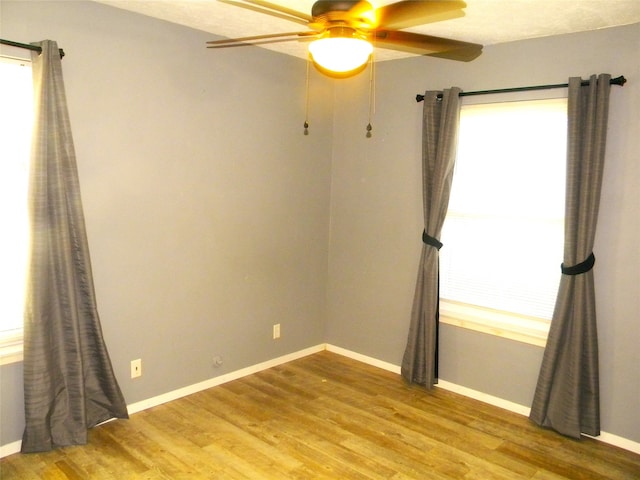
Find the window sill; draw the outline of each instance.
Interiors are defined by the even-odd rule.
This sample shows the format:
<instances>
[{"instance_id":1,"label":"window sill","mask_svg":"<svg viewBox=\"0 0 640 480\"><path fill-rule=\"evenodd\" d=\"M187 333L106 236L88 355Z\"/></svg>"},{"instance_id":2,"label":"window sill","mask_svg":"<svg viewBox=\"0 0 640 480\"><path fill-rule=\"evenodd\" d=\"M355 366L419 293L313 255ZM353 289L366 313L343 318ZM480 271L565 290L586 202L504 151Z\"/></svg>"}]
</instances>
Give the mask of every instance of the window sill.
<instances>
[{"instance_id":1,"label":"window sill","mask_svg":"<svg viewBox=\"0 0 640 480\"><path fill-rule=\"evenodd\" d=\"M0 365L5 365L24 361L23 360L23 335L21 330L16 333L9 335L3 335L0 339Z\"/></svg>"},{"instance_id":2,"label":"window sill","mask_svg":"<svg viewBox=\"0 0 640 480\"><path fill-rule=\"evenodd\" d=\"M494 310L446 300L440 300L440 322L446 324L501 337L537 346L545 347L549 328L549 321L501 311Z\"/></svg>"}]
</instances>

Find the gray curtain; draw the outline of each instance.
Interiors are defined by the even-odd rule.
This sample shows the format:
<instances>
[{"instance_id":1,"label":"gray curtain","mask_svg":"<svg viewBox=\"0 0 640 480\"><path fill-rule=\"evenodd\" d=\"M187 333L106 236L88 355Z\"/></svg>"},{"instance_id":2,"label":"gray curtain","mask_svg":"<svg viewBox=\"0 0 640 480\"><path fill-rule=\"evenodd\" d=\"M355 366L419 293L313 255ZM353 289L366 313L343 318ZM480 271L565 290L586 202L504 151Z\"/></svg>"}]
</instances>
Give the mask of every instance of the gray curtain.
<instances>
[{"instance_id":1,"label":"gray curtain","mask_svg":"<svg viewBox=\"0 0 640 480\"><path fill-rule=\"evenodd\" d=\"M35 119L29 187L29 209L31 232L30 259L24 325L24 389L26 425L22 443L22 452L46 451L53 448L87 443L87 429L111 418L127 418L126 405L116 380L104 342L97 310L74 151L64 89L60 56L56 42L44 41L37 44L43 49L41 54L34 53L32 57L35 103Z\"/></svg>"},{"instance_id":2,"label":"gray curtain","mask_svg":"<svg viewBox=\"0 0 640 480\"><path fill-rule=\"evenodd\" d=\"M577 438L583 433L594 436L600 433L598 349L596 326L596 314L593 266L595 259L592 252L598 215L605 151L610 85L610 75L604 74L597 77L592 76L588 85L582 87L580 78L569 79L567 170L565 216L565 240L561 282L530 415L531 420L541 426L552 428L565 435Z\"/></svg>"},{"instance_id":3,"label":"gray curtain","mask_svg":"<svg viewBox=\"0 0 640 480\"><path fill-rule=\"evenodd\" d=\"M422 158L424 227L423 244L412 310L408 339L401 367L401 374L408 382L420 384L430 389L437 381L439 286L439 250L442 245L439 241L448 206L455 161L460 110L459 88L454 87L443 92L427 91L424 96L423 119L423 139Z\"/></svg>"}]
</instances>

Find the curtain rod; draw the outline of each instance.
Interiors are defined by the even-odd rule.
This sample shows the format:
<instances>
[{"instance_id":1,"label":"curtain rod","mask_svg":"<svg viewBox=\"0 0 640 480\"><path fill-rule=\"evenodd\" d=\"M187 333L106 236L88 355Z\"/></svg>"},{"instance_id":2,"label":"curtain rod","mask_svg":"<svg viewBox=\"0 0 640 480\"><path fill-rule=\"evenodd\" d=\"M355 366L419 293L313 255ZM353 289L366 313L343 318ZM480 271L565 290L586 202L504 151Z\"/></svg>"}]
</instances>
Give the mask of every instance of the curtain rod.
<instances>
[{"instance_id":1,"label":"curtain rod","mask_svg":"<svg viewBox=\"0 0 640 480\"><path fill-rule=\"evenodd\" d=\"M458 95L461 97L468 96L515 92L551 89L568 87L568 83L563 84L543 85L536 86L518 87L501 89L478 91L462 92ZM619 77L610 79L610 85L616 85L623 86L627 81L625 77L621 75ZM424 100L424 95L418 94L416 97L416 102L420 102ZM580 83L584 86L589 85L589 80L584 80ZM442 98L442 94L438 94L436 98Z\"/></svg>"},{"instance_id":2,"label":"curtain rod","mask_svg":"<svg viewBox=\"0 0 640 480\"><path fill-rule=\"evenodd\" d=\"M32 51L36 51L40 53L42 52L42 48L38 46L11 41L10 40L0 39L0 44L2 44L19 48L27 49ZM64 58L65 54L62 48L59 49L60 58Z\"/></svg>"}]
</instances>

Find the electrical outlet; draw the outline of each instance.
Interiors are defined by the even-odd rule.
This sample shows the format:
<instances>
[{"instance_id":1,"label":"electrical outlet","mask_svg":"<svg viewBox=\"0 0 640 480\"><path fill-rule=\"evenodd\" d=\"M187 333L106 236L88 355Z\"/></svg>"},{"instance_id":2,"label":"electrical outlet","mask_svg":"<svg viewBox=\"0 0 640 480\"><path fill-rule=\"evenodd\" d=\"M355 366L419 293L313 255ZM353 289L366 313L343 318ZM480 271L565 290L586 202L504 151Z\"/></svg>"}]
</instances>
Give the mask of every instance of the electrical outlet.
<instances>
[{"instance_id":1,"label":"electrical outlet","mask_svg":"<svg viewBox=\"0 0 640 480\"><path fill-rule=\"evenodd\" d=\"M281 334L280 329L280 324L274 324L273 327L273 339L279 339Z\"/></svg>"},{"instance_id":2,"label":"electrical outlet","mask_svg":"<svg viewBox=\"0 0 640 480\"><path fill-rule=\"evenodd\" d=\"M142 374L142 366L141 359L138 359L131 361L131 378L137 378L141 376Z\"/></svg>"}]
</instances>

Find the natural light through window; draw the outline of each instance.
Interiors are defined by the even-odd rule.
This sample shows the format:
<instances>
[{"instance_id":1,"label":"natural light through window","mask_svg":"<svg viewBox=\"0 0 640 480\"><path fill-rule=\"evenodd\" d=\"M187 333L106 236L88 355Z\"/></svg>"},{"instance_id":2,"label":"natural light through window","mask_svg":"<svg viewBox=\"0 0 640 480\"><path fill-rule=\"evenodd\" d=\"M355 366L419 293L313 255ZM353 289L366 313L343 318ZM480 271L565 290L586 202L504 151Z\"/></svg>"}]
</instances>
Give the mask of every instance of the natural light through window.
<instances>
[{"instance_id":1,"label":"natural light through window","mask_svg":"<svg viewBox=\"0 0 640 480\"><path fill-rule=\"evenodd\" d=\"M566 98L462 106L458 151L449 208L441 239L444 245L441 251L441 293L444 315L455 316L461 312L465 319L488 324L493 332L502 330L510 323L519 323L524 330L541 330L537 334L545 337L552 314L559 283L563 249L564 205L566 153Z\"/></svg>"},{"instance_id":2,"label":"natural light through window","mask_svg":"<svg viewBox=\"0 0 640 480\"><path fill-rule=\"evenodd\" d=\"M3 356L11 356L21 351L24 295L28 243L27 200L27 188L33 107L32 76L30 62L26 61L0 57L0 136L0 217L3 223L3 231L0 237L0 314L0 344Z\"/></svg>"}]
</instances>

